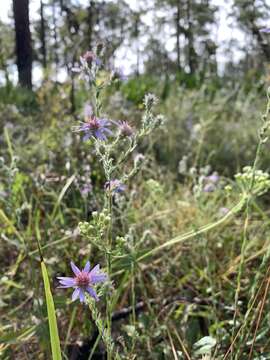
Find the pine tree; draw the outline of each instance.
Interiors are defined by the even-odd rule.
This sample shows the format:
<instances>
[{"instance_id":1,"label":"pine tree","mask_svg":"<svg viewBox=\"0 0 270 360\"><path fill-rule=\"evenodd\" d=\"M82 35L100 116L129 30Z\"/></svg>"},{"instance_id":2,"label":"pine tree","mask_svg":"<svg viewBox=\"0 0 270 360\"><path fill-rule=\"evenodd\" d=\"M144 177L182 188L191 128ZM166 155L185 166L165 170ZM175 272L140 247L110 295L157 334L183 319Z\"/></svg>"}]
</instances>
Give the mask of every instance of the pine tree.
<instances>
[{"instance_id":1,"label":"pine tree","mask_svg":"<svg viewBox=\"0 0 270 360\"><path fill-rule=\"evenodd\" d=\"M13 0L13 8L15 24L16 44L16 51L17 63L19 82L21 86L26 87L32 89L32 54L31 37L29 15L29 0Z\"/></svg>"}]
</instances>

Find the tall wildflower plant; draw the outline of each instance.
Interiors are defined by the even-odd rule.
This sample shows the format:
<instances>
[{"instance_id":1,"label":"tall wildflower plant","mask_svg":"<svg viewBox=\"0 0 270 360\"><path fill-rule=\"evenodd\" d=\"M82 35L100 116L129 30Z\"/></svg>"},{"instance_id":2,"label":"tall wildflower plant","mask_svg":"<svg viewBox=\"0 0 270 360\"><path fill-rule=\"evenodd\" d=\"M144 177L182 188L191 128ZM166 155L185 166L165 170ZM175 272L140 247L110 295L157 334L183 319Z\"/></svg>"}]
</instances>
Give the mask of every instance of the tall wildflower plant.
<instances>
[{"instance_id":1,"label":"tall wildflower plant","mask_svg":"<svg viewBox=\"0 0 270 360\"><path fill-rule=\"evenodd\" d=\"M148 93L143 100L144 110L140 126L137 130L125 119L119 120L111 119L103 112L102 95L105 89L115 81L122 78L122 73L117 70L113 71L108 71L103 60L103 53L104 49L102 45L97 45L93 51L86 52L80 59L80 64L73 70L81 75L79 76L86 81L90 88L91 98L84 108L84 120L72 129L76 132L81 133L83 141L87 141L89 148L94 148L95 153L103 169L106 180L104 184L104 201L103 208L98 212L94 212L91 221L78 223L81 235L87 238L91 244L103 254L106 260L106 273L100 271L97 265L91 272L89 263L81 270L71 263L75 277L69 278L59 278L61 287L71 287L75 289L72 296L73 301L77 299L88 304L94 320L106 347L108 359L115 359L119 357L114 345L111 332L114 295L112 284L112 262L114 257L118 258L125 255L125 246L119 246L119 239L114 239L114 198L124 192L128 192L129 182L138 172L145 158L140 154L133 157L133 165L129 167L125 166L140 141L155 130L161 127L164 120L162 116L153 114L153 109L157 101L156 97ZM94 289L95 284L105 282L99 292L106 295L106 320L103 319L96 306L98 295ZM104 73L107 74L104 80Z\"/></svg>"},{"instance_id":2,"label":"tall wildflower plant","mask_svg":"<svg viewBox=\"0 0 270 360\"><path fill-rule=\"evenodd\" d=\"M269 174L258 169L260 159L264 146L269 140L269 136L270 122L269 118L270 112L270 88L268 88L267 95L267 102L266 109L261 118L261 125L258 132L258 143L253 165L245 167L242 172L235 175L236 183L242 195L242 197L246 199L245 204L245 218L243 232L243 238L241 246L240 261L237 276L237 285L235 293L234 310L232 338L231 344L223 358L225 360L231 355L231 359L242 359L244 349L241 345L246 343L251 331L247 330L251 314L263 285L259 286L260 276L266 272L269 277L269 269L266 270L265 268L270 256L270 251L268 250L265 255L252 282L250 293L250 299L248 303L246 314L240 327L237 326L237 318L241 288L241 284L244 268L246 250L249 238L248 230L251 216L250 211L252 201L257 197L267 192L270 188ZM256 323L254 334L249 351L248 358L250 360L253 358L253 351L256 340L258 328L261 320L262 312L265 302L263 300ZM266 285L265 295L269 289ZM262 284L265 284L263 279Z\"/></svg>"}]
</instances>

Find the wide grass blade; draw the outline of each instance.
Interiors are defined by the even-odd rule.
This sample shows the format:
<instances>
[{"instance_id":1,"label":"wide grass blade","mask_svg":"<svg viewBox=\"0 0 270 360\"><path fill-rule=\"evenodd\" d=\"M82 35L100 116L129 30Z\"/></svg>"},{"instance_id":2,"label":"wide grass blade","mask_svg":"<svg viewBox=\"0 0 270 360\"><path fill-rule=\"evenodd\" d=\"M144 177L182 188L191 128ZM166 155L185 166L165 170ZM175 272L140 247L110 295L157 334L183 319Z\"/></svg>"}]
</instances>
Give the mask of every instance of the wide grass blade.
<instances>
[{"instance_id":1,"label":"wide grass blade","mask_svg":"<svg viewBox=\"0 0 270 360\"><path fill-rule=\"evenodd\" d=\"M41 260L41 267L44 285L46 299L48 318L49 323L50 339L52 354L52 359L55 360L60 360L62 359L61 354L60 342L59 337L57 323L56 319L54 303L50 287L49 279L45 263Z\"/></svg>"}]
</instances>

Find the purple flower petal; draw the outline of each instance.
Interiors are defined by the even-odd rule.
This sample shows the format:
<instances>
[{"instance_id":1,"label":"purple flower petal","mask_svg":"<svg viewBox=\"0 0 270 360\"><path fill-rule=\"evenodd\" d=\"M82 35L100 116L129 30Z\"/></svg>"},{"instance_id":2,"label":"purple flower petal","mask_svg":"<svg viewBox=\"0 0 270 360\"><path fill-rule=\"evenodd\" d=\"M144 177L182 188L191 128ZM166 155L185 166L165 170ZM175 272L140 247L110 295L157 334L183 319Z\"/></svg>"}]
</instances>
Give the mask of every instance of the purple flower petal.
<instances>
[{"instance_id":1,"label":"purple flower petal","mask_svg":"<svg viewBox=\"0 0 270 360\"><path fill-rule=\"evenodd\" d=\"M105 135L104 135L100 129L99 129L97 130L96 130L94 134L97 139L104 141L107 139Z\"/></svg>"},{"instance_id":2,"label":"purple flower petal","mask_svg":"<svg viewBox=\"0 0 270 360\"><path fill-rule=\"evenodd\" d=\"M75 284L75 279L70 277L57 277L57 280L58 278L61 285L62 286L67 287L71 287L75 286L76 282Z\"/></svg>"},{"instance_id":3,"label":"purple flower petal","mask_svg":"<svg viewBox=\"0 0 270 360\"><path fill-rule=\"evenodd\" d=\"M102 118L104 119L99 119L99 122L102 127L106 126L110 126L111 125L111 121L108 120L108 119Z\"/></svg>"},{"instance_id":4,"label":"purple flower petal","mask_svg":"<svg viewBox=\"0 0 270 360\"><path fill-rule=\"evenodd\" d=\"M100 270L100 265L98 264L95 266L94 267L91 271L90 273L91 275L95 273L98 273Z\"/></svg>"},{"instance_id":5,"label":"purple flower petal","mask_svg":"<svg viewBox=\"0 0 270 360\"><path fill-rule=\"evenodd\" d=\"M78 299L80 293L80 289L78 288L76 288L73 293L72 296L72 301L76 301L74 300Z\"/></svg>"},{"instance_id":6,"label":"purple flower petal","mask_svg":"<svg viewBox=\"0 0 270 360\"><path fill-rule=\"evenodd\" d=\"M260 32L266 33L270 33L270 28L264 27L266 28L262 28L261 27Z\"/></svg>"},{"instance_id":7,"label":"purple flower petal","mask_svg":"<svg viewBox=\"0 0 270 360\"><path fill-rule=\"evenodd\" d=\"M90 273L91 279L91 283L94 284L95 284L106 281L108 278L106 274L101 272L100 273L100 268L99 264L92 269Z\"/></svg>"},{"instance_id":8,"label":"purple flower petal","mask_svg":"<svg viewBox=\"0 0 270 360\"><path fill-rule=\"evenodd\" d=\"M81 125L79 129L80 131L84 131L85 132L89 130L89 124L87 123L82 125Z\"/></svg>"},{"instance_id":9,"label":"purple flower petal","mask_svg":"<svg viewBox=\"0 0 270 360\"><path fill-rule=\"evenodd\" d=\"M73 271L75 275L79 275L81 272L77 266L72 262L70 263L71 265L72 271Z\"/></svg>"},{"instance_id":10,"label":"purple flower petal","mask_svg":"<svg viewBox=\"0 0 270 360\"><path fill-rule=\"evenodd\" d=\"M84 290L80 288L79 289L79 298L81 303L85 302L85 297Z\"/></svg>"},{"instance_id":11,"label":"purple flower petal","mask_svg":"<svg viewBox=\"0 0 270 360\"><path fill-rule=\"evenodd\" d=\"M90 137L91 136L88 132L88 134L85 134L83 137L83 141L87 141Z\"/></svg>"},{"instance_id":12,"label":"purple flower petal","mask_svg":"<svg viewBox=\"0 0 270 360\"><path fill-rule=\"evenodd\" d=\"M94 289L90 287L87 287L86 291L87 289L87 291L90 295L92 297L97 301L99 301L99 299Z\"/></svg>"},{"instance_id":13,"label":"purple flower petal","mask_svg":"<svg viewBox=\"0 0 270 360\"><path fill-rule=\"evenodd\" d=\"M106 274L102 273L98 274L95 274L91 275L91 283L94 284L95 284L106 281L108 277L107 276Z\"/></svg>"},{"instance_id":14,"label":"purple flower petal","mask_svg":"<svg viewBox=\"0 0 270 360\"><path fill-rule=\"evenodd\" d=\"M102 64L102 61L97 57L95 60L96 65L99 66Z\"/></svg>"},{"instance_id":15,"label":"purple flower petal","mask_svg":"<svg viewBox=\"0 0 270 360\"><path fill-rule=\"evenodd\" d=\"M90 269L90 263L88 260L83 270L85 272L89 273Z\"/></svg>"}]
</instances>

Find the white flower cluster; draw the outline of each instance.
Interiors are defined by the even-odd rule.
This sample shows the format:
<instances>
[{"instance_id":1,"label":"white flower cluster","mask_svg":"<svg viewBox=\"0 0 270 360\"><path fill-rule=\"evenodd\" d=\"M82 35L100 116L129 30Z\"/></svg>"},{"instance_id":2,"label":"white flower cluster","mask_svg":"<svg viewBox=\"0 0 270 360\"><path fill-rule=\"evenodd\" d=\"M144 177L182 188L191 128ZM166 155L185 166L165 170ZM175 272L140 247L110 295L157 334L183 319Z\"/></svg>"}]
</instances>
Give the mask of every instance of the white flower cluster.
<instances>
[{"instance_id":1,"label":"white flower cluster","mask_svg":"<svg viewBox=\"0 0 270 360\"><path fill-rule=\"evenodd\" d=\"M239 186L243 193L247 193L254 195L259 196L267 192L270 188L270 177L268 173L264 172L261 170L253 170L253 168L249 166L245 166L247 167L244 167L242 172L235 175L235 179L238 186Z\"/></svg>"}]
</instances>

